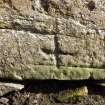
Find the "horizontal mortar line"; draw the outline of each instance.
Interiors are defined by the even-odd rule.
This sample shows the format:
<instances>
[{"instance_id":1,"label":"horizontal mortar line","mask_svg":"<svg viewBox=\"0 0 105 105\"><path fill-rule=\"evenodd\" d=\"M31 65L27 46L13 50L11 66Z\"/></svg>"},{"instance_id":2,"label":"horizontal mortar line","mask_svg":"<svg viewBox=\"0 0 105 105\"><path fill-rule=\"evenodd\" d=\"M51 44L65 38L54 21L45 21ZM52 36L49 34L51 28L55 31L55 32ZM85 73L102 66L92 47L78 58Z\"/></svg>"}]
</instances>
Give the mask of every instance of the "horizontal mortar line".
<instances>
[{"instance_id":1,"label":"horizontal mortar line","mask_svg":"<svg viewBox=\"0 0 105 105\"><path fill-rule=\"evenodd\" d=\"M33 34L37 34L48 35L55 36L55 31L54 33L49 33L45 32L47 33L36 31L38 30L30 31L32 30L27 30L22 28L22 29L8 28L1 28L0 26L0 30L4 29L7 30L11 30L20 31L29 32ZM82 38L83 37L73 36L68 35L57 33L56 34L58 34L58 37L61 36L73 38L78 38L79 39L86 40L87 36L85 39L84 37ZM100 38L98 39L104 41L105 39L100 39ZM89 39L96 40L92 38L91 38Z\"/></svg>"},{"instance_id":2,"label":"horizontal mortar line","mask_svg":"<svg viewBox=\"0 0 105 105\"><path fill-rule=\"evenodd\" d=\"M98 69L102 70L105 69L105 68L101 67L91 67L79 66L69 66L59 65L60 68L58 69L62 69L63 67L68 68L75 68L88 69Z\"/></svg>"},{"instance_id":3,"label":"horizontal mortar line","mask_svg":"<svg viewBox=\"0 0 105 105\"><path fill-rule=\"evenodd\" d=\"M33 34L38 34L47 35L51 35L55 36L55 34L55 33L49 33L45 32L47 33L41 32L37 30L31 29L35 31L28 30L23 28L19 29L13 28L1 28L0 26L0 30L4 30L2 29L9 30L20 31L29 32ZM58 34L58 38L60 36L68 37L81 39L83 37L79 37L67 35L63 34L57 33L56 34Z\"/></svg>"},{"instance_id":4,"label":"horizontal mortar line","mask_svg":"<svg viewBox=\"0 0 105 105\"><path fill-rule=\"evenodd\" d=\"M26 29L24 28L19 29L13 28L1 28L0 26L0 30L4 30L2 29L9 30L20 31L29 32L33 34L37 34L48 35L54 35L55 33L42 32L39 31L35 29L30 29L30 31L27 27ZM28 29L28 30L27 31L27 29Z\"/></svg>"},{"instance_id":5,"label":"horizontal mortar line","mask_svg":"<svg viewBox=\"0 0 105 105\"><path fill-rule=\"evenodd\" d=\"M102 38L96 38L101 35L97 35L95 38L91 38L91 37L90 38L87 35L84 35L84 36L76 36L75 35L73 36L73 35L69 35L69 34L67 34L65 35L65 34L60 34L60 33L57 33L58 35L60 35L60 36L64 36L65 39L67 36L68 38L76 38L76 39L80 39L85 41L85 40L88 40L88 38L91 39L93 41L96 40L95 38L99 39L101 41L101 40L104 41L105 39L104 38L102 39ZM91 36L91 35L90 36Z\"/></svg>"},{"instance_id":6,"label":"horizontal mortar line","mask_svg":"<svg viewBox=\"0 0 105 105\"><path fill-rule=\"evenodd\" d=\"M73 56L81 54L82 53L74 52L76 53L71 53L67 52L59 51L59 56L62 55L69 55Z\"/></svg>"},{"instance_id":7,"label":"horizontal mortar line","mask_svg":"<svg viewBox=\"0 0 105 105\"><path fill-rule=\"evenodd\" d=\"M34 66L46 66L53 67L51 66L55 67L53 66L57 67L56 66L55 64L34 64Z\"/></svg>"},{"instance_id":8,"label":"horizontal mortar line","mask_svg":"<svg viewBox=\"0 0 105 105\"><path fill-rule=\"evenodd\" d=\"M76 23L79 22L70 17L67 17L59 16L47 15L48 16L52 17L50 18L62 19L68 21L70 20L74 21L76 21ZM86 26L80 23L80 25L82 25L83 27L87 27ZM69 19L69 20L68 20L68 19Z\"/></svg>"},{"instance_id":9,"label":"horizontal mortar line","mask_svg":"<svg viewBox=\"0 0 105 105\"><path fill-rule=\"evenodd\" d=\"M81 66L69 66L59 65L59 68L56 67L56 65L47 65L39 64L35 64L37 65L33 65L37 67L39 66L39 68L43 66L44 67L54 67L58 69L67 68L75 68L88 69L98 69L102 70L105 69L105 68L99 67L87 67L83 66L85 67Z\"/></svg>"}]
</instances>

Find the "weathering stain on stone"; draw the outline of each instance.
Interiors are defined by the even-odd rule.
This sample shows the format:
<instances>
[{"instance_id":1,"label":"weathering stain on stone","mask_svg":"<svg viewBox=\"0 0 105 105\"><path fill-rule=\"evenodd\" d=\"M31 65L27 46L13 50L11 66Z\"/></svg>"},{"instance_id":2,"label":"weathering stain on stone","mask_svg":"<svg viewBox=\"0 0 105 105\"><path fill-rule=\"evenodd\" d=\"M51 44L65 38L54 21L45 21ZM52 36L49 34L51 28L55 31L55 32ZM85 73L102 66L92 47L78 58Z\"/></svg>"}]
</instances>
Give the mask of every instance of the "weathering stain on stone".
<instances>
[{"instance_id":1,"label":"weathering stain on stone","mask_svg":"<svg viewBox=\"0 0 105 105\"><path fill-rule=\"evenodd\" d=\"M96 1L97 0L1 0L0 3L0 78L9 78L17 80L34 79L52 79L67 80L92 79L105 79L104 71L105 67L105 5L104 1L100 0Z\"/></svg>"}]
</instances>

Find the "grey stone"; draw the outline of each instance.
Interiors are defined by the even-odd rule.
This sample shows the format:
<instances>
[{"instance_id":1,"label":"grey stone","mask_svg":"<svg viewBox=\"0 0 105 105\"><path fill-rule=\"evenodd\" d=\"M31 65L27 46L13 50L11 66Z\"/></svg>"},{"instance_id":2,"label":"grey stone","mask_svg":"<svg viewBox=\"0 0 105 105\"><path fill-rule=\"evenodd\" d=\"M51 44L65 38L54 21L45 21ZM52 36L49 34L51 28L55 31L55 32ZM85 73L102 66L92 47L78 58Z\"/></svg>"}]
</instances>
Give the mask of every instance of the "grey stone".
<instances>
[{"instance_id":1,"label":"grey stone","mask_svg":"<svg viewBox=\"0 0 105 105\"><path fill-rule=\"evenodd\" d=\"M60 56L59 55L60 63L58 64L65 66L75 66L90 67L95 67L100 68L98 67L103 67L105 62L104 46L104 40L101 40L97 38L93 39L89 38L88 37L83 39L74 37L64 36L66 37L60 36L58 36L58 39Z\"/></svg>"},{"instance_id":2,"label":"grey stone","mask_svg":"<svg viewBox=\"0 0 105 105\"><path fill-rule=\"evenodd\" d=\"M68 80L90 79L88 78L97 79L105 79L104 71L105 67L105 5L104 1L100 0L70 0L30 0L11 0L11 2L8 0L1 0L0 3L0 78L20 80L31 79L54 79L65 80L70 79Z\"/></svg>"},{"instance_id":3,"label":"grey stone","mask_svg":"<svg viewBox=\"0 0 105 105\"><path fill-rule=\"evenodd\" d=\"M24 85L20 84L12 83L0 82L0 97L5 95L11 92L20 90L24 88Z\"/></svg>"},{"instance_id":4,"label":"grey stone","mask_svg":"<svg viewBox=\"0 0 105 105\"><path fill-rule=\"evenodd\" d=\"M0 98L0 103L5 104L3 105L8 105L9 99L5 98L1 97L3 98Z\"/></svg>"}]
</instances>

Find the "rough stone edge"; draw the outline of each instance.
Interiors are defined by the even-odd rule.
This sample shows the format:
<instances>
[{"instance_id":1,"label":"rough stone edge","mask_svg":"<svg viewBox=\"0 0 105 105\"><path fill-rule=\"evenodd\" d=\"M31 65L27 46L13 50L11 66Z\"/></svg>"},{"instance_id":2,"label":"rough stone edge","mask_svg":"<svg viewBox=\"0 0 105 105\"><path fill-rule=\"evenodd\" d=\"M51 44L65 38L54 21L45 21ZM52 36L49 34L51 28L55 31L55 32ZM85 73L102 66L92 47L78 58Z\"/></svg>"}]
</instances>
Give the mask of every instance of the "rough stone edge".
<instances>
[{"instance_id":1,"label":"rough stone edge","mask_svg":"<svg viewBox=\"0 0 105 105\"><path fill-rule=\"evenodd\" d=\"M59 69L55 66L51 66L37 65L31 69L19 70L7 70L9 71L4 70L3 73L1 70L0 73L0 78L16 80L41 80L50 79L65 80L83 80L88 79L101 80L105 80L105 69L89 68L73 67L60 67Z\"/></svg>"},{"instance_id":2,"label":"rough stone edge","mask_svg":"<svg viewBox=\"0 0 105 105\"><path fill-rule=\"evenodd\" d=\"M20 90L24 88L24 85L16 83L11 83L7 82L9 83L5 82L0 82L0 86L11 87L9 88L14 88L18 90Z\"/></svg>"}]
</instances>

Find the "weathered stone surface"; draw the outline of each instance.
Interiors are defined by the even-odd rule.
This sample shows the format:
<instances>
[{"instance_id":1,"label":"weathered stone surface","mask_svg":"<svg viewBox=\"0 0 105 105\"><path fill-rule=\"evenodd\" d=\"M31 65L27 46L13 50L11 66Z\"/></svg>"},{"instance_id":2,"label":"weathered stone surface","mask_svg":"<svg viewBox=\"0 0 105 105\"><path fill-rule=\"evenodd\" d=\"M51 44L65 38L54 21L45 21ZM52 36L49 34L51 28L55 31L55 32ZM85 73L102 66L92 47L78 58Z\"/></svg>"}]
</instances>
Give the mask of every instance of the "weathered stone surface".
<instances>
[{"instance_id":1,"label":"weathered stone surface","mask_svg":"<svg viewBox=\"0 0 105 105\"><path fill-rule=\"evenodd\" d=\"M11 83L0 82L0 97L5 95L11 92L23 89L24 87L25 86L21 84Z\"/></svg>"},{"instance_id":2,"label":"weathered stone surface","mask_svg":"<svg viewBox=\"0 0 105 105\"><path fill-rule=\"evenodd\" d=\"M2 105L5 104L3 105L8 105L9 101L9 99L7 98L2 98L4 97L0 98L0 104Z\"/></svg>"},{"instance_id":3,"label":"weathered stone surface","mask_svg":"<svg viewBox=\"0 0 105 105\"><path fill-rule=\"evenodd\" d=\"M69 79L71 80L76 79L90 79L88 78L97 79L105 79L104 71L105 67L105 2L102 0L45 0L1 0L0 3L0 77L3 78L20 79L18 80L31 79L61 79L65 80Z\"/></svg>"},{"instance_id":4,"label":"weathered stone surface","mask_svg":"<svg viewBox=\"0 0 105 105\"><path fill-rule=\"evenodd\" d=\"M11 62L13 61L11 60L16 61L21 64L26 64L24 63L31 64L32 64L33 61L33 64L54 64L54 57L53 53L55 48L54 43L54 36L52 35L53 36L45 35L46 36L39 34L33 34L26 32L22 31L6 30L1 30L0 35L1 35L0 42L1 44L0 45L1 53L0 51L1 57L1 61L4 61L4 58L8 63L9 61L14 64L15 66L16 62Z\"/></svg>"},{"instance_id":5,"label":"weathered stone surface","mask_svg":"<svg viewBox=\"0 0 105 105\"><path fill-rule=\"evenodd\" d=\"M58 101L63 103L67 103L71 100L69 99L80 97L84 97L88 95L88 90L86 86L82 87L81 87L71 91L69 90L68 90L65 92L63 92L60 94L59 95L57 98Z\"/></svg>"},{"instance_id":6,"label":"weathered stone surface","mask_svg":"<svg viewBox=\"0 0 105 105\"><path fill-rule=\"evenodd\" d=\"M0 66L1 72L15 72L15 70L18 71L22 72L22 75L24 75L24 70L33 70L36 65L56 65L56 62L54 54L54 48L55 50L54 41L54 37L52 34L51 36L49 35L33 34L29 32L20 31L8 30L2 29L0 32L0 64L1 64ZM28 73L27 74L28 76Z\"/></svg>"},{"instance_id":7,"label":"weathered stone surface","mask_svg":"<svg viewBox=\"0 0 105 105\"><path fill-rule=\"evenodd\" d=\"M72 37L64 36L66 37L60 36L59 36L58 40L59 38L58 44L59 42L59 50L60 54L59 58L60 60L59 64L65 66L75 66L90 67L103 67L105 62L105 58L104 45L104 40L101 40L97 38L93 39L89 38L88 37L83 39L74 37Z\"/></svg>"}]
</instances>

